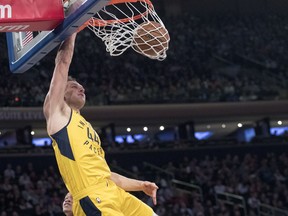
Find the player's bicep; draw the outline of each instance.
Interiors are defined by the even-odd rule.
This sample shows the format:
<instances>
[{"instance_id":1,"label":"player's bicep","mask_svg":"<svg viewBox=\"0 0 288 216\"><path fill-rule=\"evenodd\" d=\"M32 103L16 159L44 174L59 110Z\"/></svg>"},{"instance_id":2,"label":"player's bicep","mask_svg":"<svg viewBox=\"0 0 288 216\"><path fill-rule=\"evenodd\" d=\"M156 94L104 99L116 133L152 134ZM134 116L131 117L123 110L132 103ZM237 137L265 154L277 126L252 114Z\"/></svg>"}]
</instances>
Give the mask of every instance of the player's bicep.
<instances>
[{"instance_id":1,"label":"player's bicep","mask_svg":"<svg viewBox=\"0 0 288 216\"><path fill-rule=\"evenodd\" d=\"M61 62L60 61L55 67L52 79L50 85L49 90L50 100L55 98L58 99L62 98L63 101L68 78L69 64Z\"/></svg>"},{"instance_id":2,"label":"player's bicep","mask_svg":"<svg viewBox=\"0 0 288 216\"><path fill-rule=\"evenodd\" d=\"M59 63L55 68L53 76L51 81L49 90L46 96L44 104L44 115L48 114L57 110L57 109L61 109L62 106L63 108L65 91L67 83L69 66L65 65L66 64Z\"/></svg>"}]
</instances>

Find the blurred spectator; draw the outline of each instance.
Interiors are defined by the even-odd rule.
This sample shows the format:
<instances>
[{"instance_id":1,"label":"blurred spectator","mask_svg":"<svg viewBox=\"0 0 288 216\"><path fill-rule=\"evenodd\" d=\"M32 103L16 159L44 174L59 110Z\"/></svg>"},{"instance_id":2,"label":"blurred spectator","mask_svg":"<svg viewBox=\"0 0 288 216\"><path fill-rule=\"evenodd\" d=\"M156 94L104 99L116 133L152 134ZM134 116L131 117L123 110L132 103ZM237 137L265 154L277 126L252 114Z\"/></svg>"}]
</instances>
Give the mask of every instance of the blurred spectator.
<instances>
[{"instance_id":1,"label":"blurred spectator","mask_svg":"<svg viewBox=\"0 0 288 216\"><path fill-rule=\"evenodd\" d=\"M203 215L208 216L215 216L219 215L224 216L241 216L243 209L237 205L232 206L224 204L221 200L215 199L215 193L231 193L242 196L246 199L249 215L257 215L258 208L260 204L266 204L278 208L287 210L288 202L288 187L287 183L288 165L288 157L287 153L275 154L270 152L266 155L262 156L248 153L243 156L227 154L225 157L216 157L216 155L207 155L201 159L184 157L179 161L172 161L166 164L163 164L163 168L169 167L169 170L173 173L177 172L176 179L199 185L203 191L203 197L197 192L183 193L175 188L171 183L172 176L169 172L159 173L159 171L154 171L138 164L129 165L132 174L143 178L150 178L155 177L157 182L160 187L158 193L158 205L153 207L159 216L168 216L172 215L187 216ZM63 183L54 167L50 166L40 171L27 164L28 170L21 175L16 175L15 179L7 177L3 178L0 183L0 216L11 215L32 216L36 215L47 216L52 216L63 215L62 210L62 204L64 197L67 192ZM138 197L148 204L152 206L151 200L144 196L138 193ZM118 162L113 161L113 167L117 167ZM271 176L275 176L273 181L270 180ZM31 174L35 180L31 181ZM16 165L18 171L20 165ZM4 172L5 168L0 172ZM186 177L189 175L190 179Z\"/></svg>"},{"instance_id":2,"label":"blurred spectator","mask_svg":"<svg viewBox=\"0 0 288 216\"><path fill-rule=\"evenodd\" d=\"M286 38L288 31L286 24L288 18L275 15L259 16L248 16L242 17L230 15L207 17L195 17L188 13L176 18L167 16L163 18L171 36L170 48L167 59L163 62L158 62L144 57L129 49L120 57L109 57L104 48L103 43L88 30L81 32L78 37L71 74L84 83L91 79L86 89L88 105L94 105L154 103L174 103L243 101L287 99L287 75L288 58L284 49L288 44ZM5 107L10 106L41 106L48 88L49 81L54 63L54 51L24 74L12 75L9 71L8 66L7 53L1 52L0 57L4 63L1 72L1 76L6 78L0 80L0 105ZM5 44L4 33L0 38L0 43Z\"/></svg>"}]
</instances>

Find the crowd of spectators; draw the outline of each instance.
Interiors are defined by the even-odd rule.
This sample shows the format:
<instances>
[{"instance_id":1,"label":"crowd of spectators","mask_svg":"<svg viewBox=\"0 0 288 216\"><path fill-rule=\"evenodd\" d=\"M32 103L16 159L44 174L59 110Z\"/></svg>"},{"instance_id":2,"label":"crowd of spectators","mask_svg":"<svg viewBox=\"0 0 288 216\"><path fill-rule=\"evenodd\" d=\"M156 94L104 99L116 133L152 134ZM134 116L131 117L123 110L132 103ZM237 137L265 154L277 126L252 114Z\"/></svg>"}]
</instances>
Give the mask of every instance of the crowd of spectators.
<instances>
[{"instance_id":1,"label":"crowd of spectators","mask_svg":"<svg viewBox=\"0 0 288 216\"><path fill-rule=\"evenodd\" d=\"M275 15L244 17L228 15L224 16L198 17L188 14L183 14L177 17L162 17L170 33L171 41L167 59L163 62L151 60L136 53L131 49L119 57L111 57L106 53L104 44L87 29L79 33L73 62L71 68L71 74L75 77L85 86L87 95L88 105L97 105L146 103L214 102L223 101L272 100L287 99L287 79L288 75L286 70L288 62L285 48L288 44L286 39L288 31L286 24L288 18ZM41 106L48 88L54 66L55 50L24 74L13 75L8 70L8 60L5 52L1 52L0 106ZM4 35L1 35L1 45L5 43Z\"/></svg>"},{"instance_id":2,"label":"crowd of spectators","mask_svg":"<svg viewBox=\"0 0 288 216\"><path fill-rule=\"evenodd\" d=\"M19 164L15 167L8 163L5 171L1 170L0 199L0 216L32 216L36 215L47 216L57 216L64 215L62 212L62 205L63 199L67 191L55 167L51 166L41 171L34 168L33 163Z\"/></svg>"},{"instance_id":3,"label":"crowd of spectators","mask_svg":"<svg viewBox=\"0 0 288 216\"><path fill-rule=\"evenodd\" d=\"M251 153L247 153L243 155L231 154L221 157L215 153L201 157L185 157L159 165L157 169L141 164L132 164L124 166L125 173L121 173L127 176L128 173L135 178L155 181L159 186L158 194L157 198L158 202L157 206L153 206L151 199L142 193L136 193L137 196L149 205L151 205L159 216L239 216L244 215L244 210L238 205L226 205L220 200L215 199L215 194L224 192L239 195L245 198L247 209L247 215L252 216L258 215L258 208L260 204L266 204L282 210L287 211L288 201L288 157L287 153L275 153L271 152L263 155ZM32 216L36 215L47 216L58 216L63 215L61 205L64 197L67 192L56 167L51 166L40 170L35 168L35 163L20 163L15 165L7 164L6 168L0 170L0 215L3 216L11 215L16 216ZM173 178L199 186L203 192L203 198L196 192L191 194L179 192L172 184L171 179ZM111 166L112 170L120 167L123 172L121 161L112 161Z\"/></svg>"},{"instance_id":4,"label":"crowd of spectators","mask_svg":"<svg viewBox=\"0 0 288 216\"><path fill-rule=\"evenodd\" d=\"M273 15L243 17L230 15L205 17L197 17L190 14L183 14L177 17L162 17L170 33L171 41L167 59L163 63L148 59L130 50L118 57L110 57L106 52L103 43L87 29L78 34L73 62L71 68L71 74L85 86L88 105L108 105L113 104L217 102L267 100L276 100L287 99L288 57L285 52L288 45L287 37L288 29L287 25L288 17ZM215 193L224 192L240 195L245 198L249 216L257 215L259 204L263 203L281 209L288 209L288 153L276 154L270 153L265 156L247 153L244 157L237 155L228 155L222 158L212 155L201 158L184 158L180 161L160 165L165 172L172 173L175 179L197 185L203 189L203 200L196 194L188 195L175 190L171 183L171 176L145 168L136 163L131 171L134 176L155 181L160 187L158 194L158 205L153 207L159 216L229 216L238 216L244 214L238 205L231 208L216 200ZM36 169L33 163L19 164L15 166L8 164L4 170L0 170L0 216L34 216L63 216L61 206L66 190L56 167L50 166L43 170ZM30 70L22 74L13 74L9 72L7 55L5 51L0 52L1 66L0 77L0 107L42 106L49 84L53 70L56 49ZM1 50L5 47L5 34L0 34ZM147 197L137 193L139 197L152 206L151 201Z\"/></svg>"},{"instance_id":5,"label":"crowd of spectators","mask_svg":"<svg viewBox=\"0 0 288 216\"><path fill-rule=\"evenodd\" d=\"M220 199L216 199L214 194L223 193L227 193L242 196L245 200L246 210L246 214L250 216L259 215L259 208L261 203L288 212L288 157L287 153L280 154L268 153L263 156L248 153L243 156L227 154L225 157L219 157L215 155L207 155L202 159L184 157L182 161L176 163L172 161L162 166L163 171L160 176L159 171L153 173L157 176L157 181L160 186L158 193L158 204L155 208L157 213L164 216L176 215L183 216L241 216L245 215L245 210L241 207L237 201L233 204L228 205ZM203 197L198 193L195 192L189 195L177 192L172 186L170 179L166 175L168 172L172 174L173 178L198 186L203 190ZM145 167L138 173L146 173L151 176L151 171ZM133 171L140 169L134 167ZM233 202L231 198L229 203Z\"/></svg>"}]
</instances>

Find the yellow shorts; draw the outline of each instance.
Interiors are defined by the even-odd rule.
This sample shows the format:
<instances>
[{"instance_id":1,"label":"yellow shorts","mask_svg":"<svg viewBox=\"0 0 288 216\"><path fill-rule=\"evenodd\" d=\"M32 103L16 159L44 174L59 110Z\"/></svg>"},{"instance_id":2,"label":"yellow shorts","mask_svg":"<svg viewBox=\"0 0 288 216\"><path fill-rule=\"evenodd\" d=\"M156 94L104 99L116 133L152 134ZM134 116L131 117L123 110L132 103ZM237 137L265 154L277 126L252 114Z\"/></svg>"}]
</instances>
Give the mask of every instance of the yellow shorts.
<instances>
[{"instance_id":1,"label":"yellow shorts","mask_svg":"<svg viewBox=\"0 0 288 216\"><path fill-rule=\"evenodd\" d=\"M72 194L73 198L73 212L74 216L152 216L153 212L152 208L134 196L120 188L111 180L105 180L95 186L90 187L84 190L77 194Z\"/></svg>"}]
</instances>

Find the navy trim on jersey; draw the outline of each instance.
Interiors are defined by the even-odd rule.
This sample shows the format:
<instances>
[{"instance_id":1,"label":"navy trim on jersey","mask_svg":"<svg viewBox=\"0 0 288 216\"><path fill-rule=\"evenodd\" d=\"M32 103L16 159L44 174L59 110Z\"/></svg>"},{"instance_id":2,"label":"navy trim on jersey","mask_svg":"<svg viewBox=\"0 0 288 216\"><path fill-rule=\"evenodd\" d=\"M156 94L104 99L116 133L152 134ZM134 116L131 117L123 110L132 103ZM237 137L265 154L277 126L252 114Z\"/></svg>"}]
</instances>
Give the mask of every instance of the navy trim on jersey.
<instances>
[{"instance_id":1,"label":"navy trim on jersey","mask_svg":"<svg viewBox=\"0 0 288 216\"><path fill-rule=\"evenodd\" d=\"M87 216L100 216L103 214L100 211L94 204L88 196L85 197L80 200L79 201L81 206L83 210L86 215Z\"/></svg>"},{"instance_id":2,"label":"navy trim on jersey","mask_svg":"<svg viewBox=\"0 0 288 216\"><path fill-rule=\"evenodd\" d=\"M71 108L71 111L70 118L66 126L64 127L59 131L53 135L50 136L55 140L55 141L57 144L60 151L62 155L70 159L75 161L75 160L70 143L68 134L67 127L69 124L71 120L73 112Z\"/></svg>"}]
</instances>

